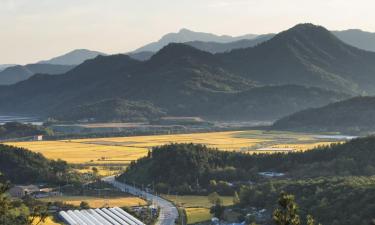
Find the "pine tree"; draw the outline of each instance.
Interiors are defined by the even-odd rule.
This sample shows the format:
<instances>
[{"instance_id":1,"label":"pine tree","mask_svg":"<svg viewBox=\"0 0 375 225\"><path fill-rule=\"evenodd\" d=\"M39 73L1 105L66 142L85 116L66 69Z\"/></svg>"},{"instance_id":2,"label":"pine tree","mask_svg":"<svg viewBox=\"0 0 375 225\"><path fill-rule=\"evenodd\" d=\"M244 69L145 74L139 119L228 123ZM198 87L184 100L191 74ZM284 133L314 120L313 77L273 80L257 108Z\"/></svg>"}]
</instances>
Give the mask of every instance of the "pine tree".
<instances>
[{"instance_id":1,"label":"pine tree","mask_svg":"<svg viewBox=\"0 0 375 225\"><path fill-rule=\"evenodd\" d=\"M279 199L278 204L279 202L279 208L276 209L273 214L273 219L276 224L277 225L301 225L300 216L299 218L298 211L298 207L296 203L295 204L295 199L293 195L286 194L285 192L282 192Z\"/></svg>"}]
</instances>

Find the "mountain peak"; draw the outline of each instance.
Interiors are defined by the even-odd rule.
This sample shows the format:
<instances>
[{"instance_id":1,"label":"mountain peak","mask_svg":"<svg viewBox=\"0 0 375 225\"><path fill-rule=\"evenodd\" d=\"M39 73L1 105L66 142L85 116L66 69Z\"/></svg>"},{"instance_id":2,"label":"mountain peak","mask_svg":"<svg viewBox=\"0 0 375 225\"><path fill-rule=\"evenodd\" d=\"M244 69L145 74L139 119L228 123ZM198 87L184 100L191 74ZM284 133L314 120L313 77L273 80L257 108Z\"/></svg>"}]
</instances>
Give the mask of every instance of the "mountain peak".
<instances>
[{"instance_id":1,"label":"mountain peak","mask_svg":"<svg viewBox=\"0 0 375 225\"><path fill-rule=\"evenodd\" d=\"M186 58L192 58L200 60L204 60L213 58L213 56L211 53L205 52L185 44L179 43L170 43L164 47L151 58L151 61L160 63L164 62L168 62L179 59Z\"/></svg>"}]
</instances>

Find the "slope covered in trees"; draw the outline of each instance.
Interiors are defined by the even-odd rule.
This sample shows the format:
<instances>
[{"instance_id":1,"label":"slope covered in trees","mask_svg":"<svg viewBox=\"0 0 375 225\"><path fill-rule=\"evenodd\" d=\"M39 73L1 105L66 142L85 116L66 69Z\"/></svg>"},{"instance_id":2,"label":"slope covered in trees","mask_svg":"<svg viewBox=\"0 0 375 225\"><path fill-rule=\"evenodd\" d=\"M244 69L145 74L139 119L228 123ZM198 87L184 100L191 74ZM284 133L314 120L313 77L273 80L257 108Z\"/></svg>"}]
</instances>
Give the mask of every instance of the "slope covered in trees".
<instances>
[{"instance_id":1,"label":"slope covered in trees","mask_svg":"<svg viewBox=\"0 0 375 225\"><path fill-rule=\"evenodd\" d=\"M353 133L370 132L375 130L375 119L373 116L375 113L375 97L357 97L351 99L339 102L333 103L323 107L304 110L282 118L274 123L273 128L277 129L286 130L322 131L339 131Z\"/></svg>"},{"instance_id":2,"label":"slope covered in trees","mask_svg":"<svg viewBox=\"0 0 375 225\"><path fill-rule=\"evenodd\" d=\"M35 153L25 149L12 147L3 145L0 145L0 171L3 175L5 179L17 184L27 184L39 182L56 183L63 183L67 181L68 166L66 162L59 160L49 160L40 154L39 153Z\"/></svg>"},{"instance_id":3,"label":"slope covered in trees","mask_svg":"<svg viewBox=\"0 0 375 225\"><path fill-rule=\"evenodd\" d=\"M141 159L137 162L131 164L127 170L119 179L133 180L140 184L163 183L171 187L173 187L183 184L189 184L193 186L198 183L203 187L209 187L211 180L224 181L245 181L249 179L256 179L258 172L265 171L274 171L286 173L288 177L299 178L311 178L323 176L329 177L338 176L368 176L375 175L375 169L373 162L375 159L375 137L367 137L369 138L356 139L343 144L337 144L330 146L317 148L312 151L288 153L251 155L233 152L218 151L201 145L187 144L173 144L154 148L150 154L146 157Z\"/></svg>"},{"instance_id":4,"label":"slope covered in trees","mask_svg":"<svg viewBox=\"0 0 375 225\"><path fill-rule=\"evenodd\" d=\"M15 122L9 122L2 125L0 125L0 139L19 138L24 137L28 137L38 135L48 135L52 133L52 131L41 126L38 126L30 124L26 124Z\"/></svg>"}]
</instances>

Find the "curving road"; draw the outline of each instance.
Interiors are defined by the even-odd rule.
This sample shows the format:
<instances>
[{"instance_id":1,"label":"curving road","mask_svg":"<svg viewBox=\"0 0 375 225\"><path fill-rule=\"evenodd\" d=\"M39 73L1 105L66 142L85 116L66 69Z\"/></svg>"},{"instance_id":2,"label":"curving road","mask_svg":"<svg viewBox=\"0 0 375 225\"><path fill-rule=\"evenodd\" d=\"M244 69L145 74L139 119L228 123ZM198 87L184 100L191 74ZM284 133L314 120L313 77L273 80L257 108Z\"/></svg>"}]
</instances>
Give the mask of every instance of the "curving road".
<instances>
[{"instance_id":1,"label":"curving road","mask_svg":"<svg viewBox=\"0 0 375 225\"><path fill-rule=\"evenodd\" d=\"M176 220L178 219L178 211L176 207L170 202L160 197L151 194L134 187L120 182L116 181L114 176L109 176L111 177L106 177L102 179L104 181L111 184L116 187L120 189L121 191L129 193L133 195L140 196L145 199L149 201L153 201L160 209L158 220L156 224L157 225L174 225Z\"/></svg>"}]
</instances>

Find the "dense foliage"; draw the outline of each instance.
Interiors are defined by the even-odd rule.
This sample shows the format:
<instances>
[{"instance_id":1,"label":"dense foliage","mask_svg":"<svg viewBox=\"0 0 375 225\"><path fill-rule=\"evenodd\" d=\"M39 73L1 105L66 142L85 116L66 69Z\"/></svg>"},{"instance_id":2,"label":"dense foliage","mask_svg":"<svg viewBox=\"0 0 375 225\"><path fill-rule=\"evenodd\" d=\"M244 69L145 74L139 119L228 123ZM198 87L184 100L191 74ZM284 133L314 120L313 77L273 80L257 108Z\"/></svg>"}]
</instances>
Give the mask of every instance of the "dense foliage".
<instances>
[{"instance_id":1,"label":"dense foliage","mask_svg":"<svg viewBox=\"0 0 375 225\"><path fill-rule=\"evenodd\" d=\"M71 179L68 175L68 166L65 161L57 160L49 160L47 159L39 153L35 153L21 148L17 148L3 145L0 145L0 171L4 176L5 179L18 184L26 184L38 182L63 183Z\"/></svg>"},{"instance_id":2,"label":"dense foliage","mask_svg":"<svg viewBox=\"0 0 375 225\"><path fill-rule=\"evenodd\" d=\"M201 145L187 144L173 144L154 148L152 152L146 157L130 165L125 174L119 177L120 180L134 181L140 184L149 184L153 182L159 185L161 190L183 192L187 193L192 192L199 192L202 188L223 193L232 193L231 188L228 188L228 182L233 182L253 180L259 180L258 172L269 171L285 172L289 177L300 178L308 178L324 176L348 176L375 175L375 168L373 164L375 157L375 137L367 137L369 138L356 139L344 144L335 144L331 146L317 148L313 150L305 152L256 155L250 155L233 152L218 151Z\"/></svg>"},{"instance_id":3,"label":"dense foliage","mask_svg":"<svg viewBox=\"0 0 375 225\"><path fill-rule=\"evenodd\" d=\"M280 192L284 191L292 194L296 196L296 200L299 206L299 211L301 214L301 218L305 218L309 214L314 215L315 219L323 224L338 225L368 225L374 217L375 203L374 205L375 195L375 177L336 177L332 178L321 178L298 180L279 180L253 185L242 189L240 194L241 204L242 207L250 206L254 207L265 208L272 211L276 206L275 204Z\"/></svg>"},{"instance_id":4,"label":"dense foliage","mask_svg":"<svg viewBox=\"0 0 375 225\"><path fill-rule=\"evenodd\" d=\"M26 124L15 122L9 122L2 125L0 125L0 139L14 138L29 137L37 135L51 135L53 132L50 130L41 126L38 126L30 124Z\"/></svg>"},{"instance_id":5,"label":"dense foliage","mask_svg":"<svg viewBox=\"0 0 375 225\"><path fill-rule=\"evenodd\" d=\"M373 116L375 112L375 97L357 97L351 99L335 103L319 108L310 109L299 112L296 113L276 121L273 127L277 129L292 130L306 130L329 131L334 131L355 132L353 133L375 131L375 119Z\"/></svg>"},{"instance_id":6,"label":"dense foliage","mask_svg":"<svg viewBox=\"0 0 375 225\"><path fill-rule=\"evenodd\" d=\"M62 120L74 121L93 118L97 121L141 121L154 120L166 114L161 109L156 107L152 104L148 102L141 102L129 101L122 99L117 98L115 99L103 100L95 103L76 106L70 109L65 110L58 113L54 117L55 119Z\"/></svg>"}]
</instances>

